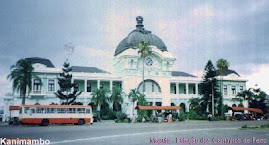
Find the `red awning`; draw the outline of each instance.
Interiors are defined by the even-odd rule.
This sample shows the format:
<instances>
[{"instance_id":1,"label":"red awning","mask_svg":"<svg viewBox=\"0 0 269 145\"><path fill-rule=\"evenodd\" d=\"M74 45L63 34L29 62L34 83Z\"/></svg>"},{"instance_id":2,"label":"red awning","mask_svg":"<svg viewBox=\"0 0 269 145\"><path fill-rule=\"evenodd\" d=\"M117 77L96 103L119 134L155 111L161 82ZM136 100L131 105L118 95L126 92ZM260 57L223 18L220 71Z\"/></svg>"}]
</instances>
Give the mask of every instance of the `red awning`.
<instances>
[{"instance_id":1,"label":"red awning","mask_svg":"<svg viewBox=\"0 0 269 145\"><path fill-rule=\"evenodd\" d=\"M12 110L20 110L20 106L9 106L9 110L11 111Z\"/></svg>"},{"instance_id":2,"label":"red awning","mask_svg":"<svg viewBox=\"0 0 269 145\"><path fill-rule=\"evenodd\" d=\"M263 114L263 111L261 109L255 108L251 108L237 107L231 107L233 111L239 111L248 110L249 111L258 113Z\"/></svg>"},{"instance_id":3,"label":"red awning","mask_svg":"<svg viewBox=\"0 0 269 145\"><path fill-rule=\"evenodd\" d=\"M180 106L137 106L136 109L143 110L180 110L181 109Z\"/></svg>"}]
</instances>

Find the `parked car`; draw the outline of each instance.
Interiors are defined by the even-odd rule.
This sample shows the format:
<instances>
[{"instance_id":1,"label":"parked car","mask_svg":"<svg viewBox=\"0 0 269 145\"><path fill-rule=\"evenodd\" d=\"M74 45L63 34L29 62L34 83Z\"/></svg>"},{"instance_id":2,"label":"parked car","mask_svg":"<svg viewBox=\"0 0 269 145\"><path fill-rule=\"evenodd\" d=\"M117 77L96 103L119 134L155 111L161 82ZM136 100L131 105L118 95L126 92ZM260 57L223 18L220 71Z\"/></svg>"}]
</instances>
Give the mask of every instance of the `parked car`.
<instances>
[{"instance_id":1,"label":"parked car","mask_svg":"<svg viewBox=\"0 0 269 145\"><path fill-rule=\"evenodd\" d=\"M240 121L245 120L245 117L243 113L239 113L241 114L235 114L234 116L234 120L236 120Z\"/></svg>"}]
</instances>

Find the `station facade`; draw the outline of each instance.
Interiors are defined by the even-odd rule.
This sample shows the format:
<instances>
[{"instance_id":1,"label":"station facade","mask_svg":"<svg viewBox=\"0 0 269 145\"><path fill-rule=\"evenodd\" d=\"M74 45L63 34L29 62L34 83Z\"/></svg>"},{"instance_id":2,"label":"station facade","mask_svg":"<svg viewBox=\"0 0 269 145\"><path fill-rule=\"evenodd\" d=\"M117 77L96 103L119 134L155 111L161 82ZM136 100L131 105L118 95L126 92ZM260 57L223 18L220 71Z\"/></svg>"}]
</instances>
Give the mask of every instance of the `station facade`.
<instances>
[{"instance_id":1,"label":"station facade","mask_svg":"<svg viewBox=\"0 0 269 145\"><path fill-rule=\"evenodd\" d=\"M123 89L123 93L127 94L133 89L138 89L139 93L143 91L142 79L143 71L143 60L138 52L138 44L142 41L149 42L152 51L151 55L147 56L144 61L145 97L151 106L169 106L173 105L181 107L183 111L188 112L190 104L188 99L202 97L199 93L202 78L193 75L182 71L177 71L172 69L175 64L176 59L168 50L165 44L160 38L144 28L142 16L136 18L137 23L136 28L126 37L119 43L115 51L113 61L113 71L109 72L95 67L90 67L72 66L72 82L77 83L76 89L83 93L77 98L76 102L81 102L85 105L87 105L91 102L93 90L103 88L112 91L114 85ZM47 105L53 103L61 104L62 100L58 99L54 93L61 88L59 87L57 78L62 71L62 67L55 67L51 61L44 58L33 57L27 59L33 62L34 72L41 79L32 79L32 90L26 98L26 104L36 104ZM242 78L238 73L233 70L227 70L223 77L223 91L222 89L224 103L229 106L238 105L240 101L236 101L235 97L237 93L246 89L246 79ZM9 116L9 106L14 105L21 105L21 96L16 92L14 95L8 95L4 96L3 116L8 116ZM126 95L121 109L127 114L132 115L132 104ZM246 101L242 105L247 106Z\"/></svg>"}]
</instances>

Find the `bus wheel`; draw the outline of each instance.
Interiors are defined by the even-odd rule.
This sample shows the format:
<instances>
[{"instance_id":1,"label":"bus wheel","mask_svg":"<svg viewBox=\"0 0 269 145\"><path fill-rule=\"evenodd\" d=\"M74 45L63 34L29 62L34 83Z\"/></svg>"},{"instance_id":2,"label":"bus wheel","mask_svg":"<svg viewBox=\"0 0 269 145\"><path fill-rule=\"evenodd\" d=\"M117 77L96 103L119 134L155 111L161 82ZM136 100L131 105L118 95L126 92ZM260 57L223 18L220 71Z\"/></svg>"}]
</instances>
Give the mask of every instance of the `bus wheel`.
<instances>
[{"instance_id":1,"label":"bus wheel","mask_svg":"<svg viewBox=\"0 0 269 145\"><path fill-rule=\"evenodd\" d=\"M80 119L79 118L78 125L82 125L86 123L85 122L84 119Z\"/></svg>"},{"instance_id":2,"label":"bus wheel","mask_svg":"<svg viewBox=\"0 0 269 145\"><path fill-rule=\"evenodd\" d=\"M47 119L43 119L41 123L41 126L48 126L49 124L49 120Z\"/></svg>"}]
</instances>

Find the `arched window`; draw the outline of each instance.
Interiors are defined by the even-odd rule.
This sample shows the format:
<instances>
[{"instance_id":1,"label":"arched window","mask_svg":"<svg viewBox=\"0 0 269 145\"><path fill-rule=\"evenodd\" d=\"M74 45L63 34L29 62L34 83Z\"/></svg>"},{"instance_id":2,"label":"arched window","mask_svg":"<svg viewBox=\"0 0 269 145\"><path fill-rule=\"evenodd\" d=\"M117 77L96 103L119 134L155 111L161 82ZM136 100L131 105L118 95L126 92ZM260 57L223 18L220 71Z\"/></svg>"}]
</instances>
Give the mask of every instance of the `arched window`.
<instances>
[{"instance_id":1,"label":"arched window","mask_svg":"<svg viewBox=\"0 0 269 145\"><path fill-rule=\"evenodd\" d=\"M146 80L144 81L145 85L145 92L148 93L160 93L161 91L161 89L158 83L153 80ZM138 90L141 94L143 91L143 81L139 84L138 89Z\"/></svg>"}]
</instances>

